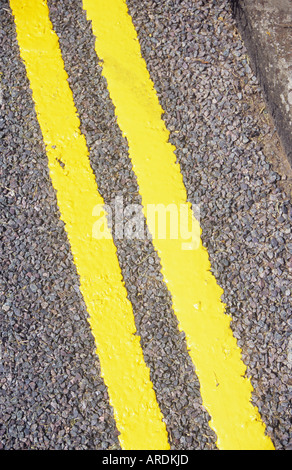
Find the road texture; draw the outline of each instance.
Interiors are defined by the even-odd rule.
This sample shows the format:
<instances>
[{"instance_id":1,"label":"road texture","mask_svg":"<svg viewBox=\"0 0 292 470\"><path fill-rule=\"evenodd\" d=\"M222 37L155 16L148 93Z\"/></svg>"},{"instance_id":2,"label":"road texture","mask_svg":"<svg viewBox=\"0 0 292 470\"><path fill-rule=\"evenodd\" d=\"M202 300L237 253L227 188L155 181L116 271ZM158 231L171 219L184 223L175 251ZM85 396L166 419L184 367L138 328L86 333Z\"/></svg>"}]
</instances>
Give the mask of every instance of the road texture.
<instances>
[{"instance_id":1,"label":"road texture","mask_svg":"<svg viewBox=\"0 0 292 470\"><path fill-rule=\"evenodd\" d=\"M228 2L224 1L128 0L127 5L139 38L141 49L164 112L163 118L176 150L189 202L199 206L203 245L208 249L213 274L224 291L222 299L232 320L231 325L254 389L252 397L276 449L290 449L291 339L291 225L292 211L289 187L270 163L280 151L277 134L269 119L257 80L251 70L245 48L237 32ZM120 449L119 434L88 321L88 313L79 288L79 280L49 174L47 157L24 65L20 57L13 16L8 1L1 1L1 158L1 289L0 436L2 449ZM172 299L162 276L160 260L151 241L114 238L119 262L133 312L144 356L167 430L171 450L216 449L216 435L209 425L210 417L202 403L199 381L172 308ZM112 206L116 196L122 196L125 204L141 204L138 185L128 154L128 145L119 128L100 62L94 50L94 37L80 0L68 1L48 0L50 19L57 34L68 79L88 147L90 160L100 192L106 204Z\"/></svg>"}]
</instances>

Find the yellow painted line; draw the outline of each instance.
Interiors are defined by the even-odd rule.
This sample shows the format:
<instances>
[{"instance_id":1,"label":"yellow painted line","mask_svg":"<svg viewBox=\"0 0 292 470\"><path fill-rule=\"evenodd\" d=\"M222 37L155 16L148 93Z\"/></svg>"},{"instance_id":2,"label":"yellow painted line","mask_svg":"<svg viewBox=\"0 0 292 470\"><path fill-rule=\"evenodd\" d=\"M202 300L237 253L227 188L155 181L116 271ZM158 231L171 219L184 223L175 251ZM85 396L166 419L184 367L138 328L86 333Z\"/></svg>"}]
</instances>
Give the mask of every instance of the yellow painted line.
<instances>
[{"instance_id":1,"label":"yellow painted line","mask_svg":"<svg viewBox=\"0 0 292 470\"><path fill-rule=\"evenodd\" d=\"M25 63L28 77L30 81L38 119L46 146L51 178L56 192L62 220L64 221L75 262L80 277L81 289L88 311L90 323L95 340L103 377L107 386L117 425L120 432L120 440L122 448L130 450L137 449L169 449L167 434L151 383L149 370L145 365L139 337L135 335L136 329L131 305L128 300L112 238L97 240L92 237L93 208L104 202L98 192L94 175L90 166L86 141L79 128L80 124L74 104L72 93L68 84L57 36L53 30L46 1L40 0L11 0L10 3L15 20L21 56Z\"/></svg>"},{"instance_id":2,"label":"yellow painted line","mask_svg":"<svg viewBox=\"0 0 292 470\"><path fill-rule=\"evenodd\" d=\"M154 232L154 227L151 221L153 241L161 259L162 273L173 298L173 307L178 319L181 330L185 331L189 353L195 365L201 388L203 403L211 416L210 425L217 434L217 444L220 449L274 449L273 443L265 434L265 427L256 408L251 403L252 386L249 379L245 377L246 368L241 359L241 351L237 344L230 327L231 318L225 313L225 307L221 300L222 290L211 273L208 255L199 238L190 250L182 249L186 239L179 237L175 239L160 239ZM92 21L93 32L96 37L95 45L97 56L102 60L103 74L107 81L110 96L114 104L118 123L129 144L129 153L138 182L146 219L148 205L161 203L165 205L174 204L178 207L182 204L186 204L187 196L179 166L174 153L175 148L168 142L169 134L161 117L163 111L160 105L145 63L141 56L139 43L125 0L83 0L83 6L87 13L87 18ZM194 223L191 206L188 205L188 221Z\"/></svg>"}]
</instances>

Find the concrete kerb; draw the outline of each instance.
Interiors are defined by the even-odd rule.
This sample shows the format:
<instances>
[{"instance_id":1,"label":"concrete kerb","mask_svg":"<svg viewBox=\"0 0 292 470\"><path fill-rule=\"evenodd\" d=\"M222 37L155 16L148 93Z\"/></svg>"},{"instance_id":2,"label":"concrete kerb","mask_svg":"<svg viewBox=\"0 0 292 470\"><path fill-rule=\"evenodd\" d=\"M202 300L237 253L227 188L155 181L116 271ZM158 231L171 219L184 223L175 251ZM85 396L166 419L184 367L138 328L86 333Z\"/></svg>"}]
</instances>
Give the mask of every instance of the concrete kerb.
<instances>
[{"instance_id":1,"label":"concrete kerb","mask_svg":"<svg viewBox=\"0 0 292 470\"><path fill-rule=\"evenodd\" d=\"M230 0L237 26L248 52L253 70L257 77L262 88L268 109L272 117L284 150L292 168L292 33L292 0Z\"/></svg>"}]
</instances>

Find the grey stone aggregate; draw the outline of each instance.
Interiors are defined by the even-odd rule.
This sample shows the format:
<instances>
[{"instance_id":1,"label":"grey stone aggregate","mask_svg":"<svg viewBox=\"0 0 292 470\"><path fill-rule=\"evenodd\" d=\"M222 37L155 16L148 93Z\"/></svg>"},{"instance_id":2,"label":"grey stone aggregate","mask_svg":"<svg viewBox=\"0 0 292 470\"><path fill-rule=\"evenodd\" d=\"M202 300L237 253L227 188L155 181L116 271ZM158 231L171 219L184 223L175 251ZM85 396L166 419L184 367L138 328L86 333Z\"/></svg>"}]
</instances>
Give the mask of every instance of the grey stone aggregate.
<instances>
[{"instance_id":1,"label":"grey stone aggregate","mask_svg":"<svg viewBox=\"0 0 292 470\"><path fill-rule=\"evenodd\" d=\"M116 449L120 447L112 409L109 404L108 393L100 374L100 367L89 325L85 306L79 291L79 283L63 224L60 220L54 191L49 177L47 160L41 134L36 118L24 66L20 61L13 20L7 2L1 2L2 18L0 34L1 48L1 80L2 100L0 104L2 123L0 175L1 174L0 214L1 259L0 362L0 448L7 450L38 449Z\"/></svg>"},{"instance_id":2,"label":"grey stone aggregate","mask_svg":"<svg viewBox=\"0 0 292 470\"><path fill-rule=\"evenodd\" d=\"M141 339L145 361L149 368L154 388L167 428L172 449L184 449L215 448L216 436L207 423L210 418L202 406L198 381L188 354L183 335L178 331L177 321L172 312L170 296L162 280L159 260L150 240L119 240L114 236L118 256L129 298L132 303L138 333ZM117 125L113 105L108 94L106 81L100 74L101 70L94 48L94 37L81 9L81 2L77 0L72 9L72 3L64 5L58 1L49 1L52 22L60 38L60 46L81 121L81 129L85 136L90 150L90 159L96 178L99 190L105 201L114 210L115 196L123 197L124 204L141 204L137 183L129 160L127 143ZM64 31L64 6L66 13L66 23L73 24L72 12L74 12L74 26L71 30L74 46L75 57L68 41L63 41ZM86 50L85 55L83 47L76 47L80 36L85 36ZM115 224L113 224L113 234L115 234ZM88 80L88 76L95 78Z\"/></svg>"},{"instance_id":3,"label":"grey stone aggregate","mask_svg":"<svg viewBox=\"0 0 292 470\"><path fill-rule=\"evenodd\" d=\"M181 167L189 201L200 208L203 244L208 248L213 272L224 291L223 298L254 389L252 400L258 408L277 449L290 449L291 385L291 229L292 209L289 194L285 193L281 176L275 172L269 160L270 142L276 141L276 132L264 115L261 92L250 67L244 46L236 30L227 1L153 0L128 0L127 4L139 37L141 48L165 114L163 115ZM0 404L0 446L4 449L119 449L118 434L88 322L86 308L79 291L79 282L47 169L47 160L24 68L19 56L13 21L7 0L0 0L4 18L0 29L1 53L1 87L3 99L0 103L1 171L0 215L1 223ZM184 334L179 332L171 304L171 297L162 279L159 259L150 240L121 240L114 237L121 269L133 308L137 329L158 401L164 416L172 449L216 449L216 436L207 423L210 418L202 405L199 382L187 351ZM91 25L86 20L81 1L48 0L51 20L58 35L66 69L99 189L106 203L114 208L114 196L123 196L125 204L141 204L137 182L128 155L127 141L122 137L95 52Z\"/></svg>"},{"instance_id":4,"label":"grey stone aggregate","mask_svg":"<svg viewBox=\"0 0 292 470\"><path fill-rule=\"evenodd\" d=\"M288 359L291 334L291 193L284 177L274 171L272 147L277 148L277 134L270 121L262 119L263 99L257 80L249 66L247 53L235 26L228 1L145 1L127 1L137 31L142 51L165 113L163 117L171 134L170 140L176 147L176 155L181 167L190 203L199 205L203 244L208 248L213 273L224 291L222 299L226 305L226 312L232 316L231 326L242 350L242 356L254 389L252 401L258 408L277 449L291 448L291 370Z\"/></svg>"}]
</instances>

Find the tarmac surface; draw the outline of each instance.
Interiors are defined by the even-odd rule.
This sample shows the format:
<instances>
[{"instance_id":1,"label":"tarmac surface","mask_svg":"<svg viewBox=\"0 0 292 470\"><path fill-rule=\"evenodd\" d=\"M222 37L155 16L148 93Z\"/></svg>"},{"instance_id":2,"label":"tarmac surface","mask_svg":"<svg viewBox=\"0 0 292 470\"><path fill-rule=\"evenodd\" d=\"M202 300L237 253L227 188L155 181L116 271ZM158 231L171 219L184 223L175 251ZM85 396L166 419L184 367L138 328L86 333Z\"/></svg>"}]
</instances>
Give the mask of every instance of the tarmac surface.
<instances>
[{"instance_id":1,"label":"tarmac surface","mask_svg":"<svg viewBox=\"0 0 292 470\"><path fill-rule=\"evenodd\" d=\"M275 160L282 161L280 140L269 116L258 80L251 69L246 49L238 32L228 1L152 0L128 0L127 5L139 38L141 49L164 112L163 117L175 147L189 201L199 206L203 245L208 249L213 274L224 291L223 300L232 319L231 325L254 389L252 401L258 408L268 434L277 450L291 449L291 384L292 351L291 328L291 279L292 257L291 230L292 211L289 174L275 169ZM87 309L79 289L79 281L49 175L47 158L24 65L20 58L13 17L8 2L1 0L1 114L0 125L1 147L1 221L0 412L0 446L5 449L120 449L119 435L88 321ZM179 332L170 294L162 278L160 261L151 240L126 240L114 238L121 270L134 313L137 330L158 402L166 424L171 450L216 449L216 436L208 423L210 417L202 404L199 381L187 350L184 334ZM126 204L141 204L138 185L128 154L127 142L119 129L101 66L94 50L94 37L80 0L66 1L48 0L51 21L58 36L63 58L84 134L90 151L90 160L100 192L110 207L116 196L122 196Z\"/></svg>"}]
</instances>

